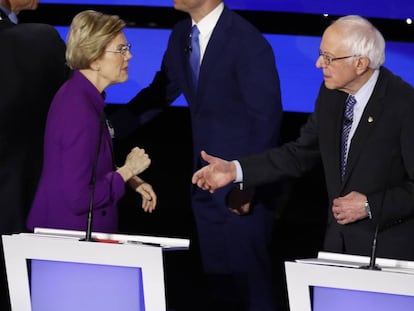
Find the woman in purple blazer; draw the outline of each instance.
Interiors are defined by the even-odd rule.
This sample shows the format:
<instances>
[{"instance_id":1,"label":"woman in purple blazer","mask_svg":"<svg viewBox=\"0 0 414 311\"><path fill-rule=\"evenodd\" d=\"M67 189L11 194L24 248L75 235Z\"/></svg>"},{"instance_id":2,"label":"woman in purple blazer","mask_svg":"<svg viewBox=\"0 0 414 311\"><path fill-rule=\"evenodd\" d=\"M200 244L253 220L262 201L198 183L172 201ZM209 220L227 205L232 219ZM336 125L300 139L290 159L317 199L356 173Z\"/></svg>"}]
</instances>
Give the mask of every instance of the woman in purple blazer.
<instances>
[{"instance_id":1,"label":"woman in purple blazer","mask_svg":"<svg viewBox=\"0 0 414 311\"><path fill-rule=\"evenodd\" d=\"M78 14L73 20L68 36L66 57L68 65L74 70L72 76L59 90L55 96L50 108L47 121L44 145L44 162L41 178L27 222L28 228L32 230L36 227L46 227L76 230L86 230L89 209L93 206L93 231L104 232L116 232L118 227L118 218L117 203L124 194L126 181L142 195L143 209L150 212L156 207L156 196L151 186L136 176L150 165L150 159L143 149L133 148L127 157L123 166L117 168L113 162L111 134L104 115L105 90L108 86L126 81L128 77L128 62L131 58L130 47L123 32L125 24L118 16L105 15L91 10L87 10Z\"/></svg>"}]
</instances>

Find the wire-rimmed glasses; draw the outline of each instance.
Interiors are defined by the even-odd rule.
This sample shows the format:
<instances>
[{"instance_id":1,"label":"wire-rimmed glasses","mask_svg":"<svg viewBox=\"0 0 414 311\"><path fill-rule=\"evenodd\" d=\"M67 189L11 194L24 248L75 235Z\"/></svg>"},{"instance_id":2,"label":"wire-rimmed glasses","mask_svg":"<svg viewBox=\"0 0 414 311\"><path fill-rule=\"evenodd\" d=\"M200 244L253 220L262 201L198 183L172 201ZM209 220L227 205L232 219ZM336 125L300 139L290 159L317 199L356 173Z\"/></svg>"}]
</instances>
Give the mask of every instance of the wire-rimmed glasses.
<instances>
[{"instance_id":1,"label":"wire-rimmed glasses","mask_svg":"<svg viewBox=\"0 0 414 311\"><path fill-rule=\"evenodd\" d=\"M357 54L347 56L339 57L333 57L326 54L321 50L319 50L319 57L323 56L322 57L326 66L330 65L333 61L335 61L350 58L354 57L358 57L361 55L355 55Z\"/></svg>"},{"instance_id":2,"label":"wire-rimmed glasses","mask_svg":"<svg viewBox=\"0 0 414 311\"><path fill-rule=\"evenodd\" d=\"M126 43L128 44L123 45L117 50L105 50L105 52L119 53L120 54L123 56L126 56L128 52L130 52L132 47L130 43Z\"/></svg>"}]
</instances>

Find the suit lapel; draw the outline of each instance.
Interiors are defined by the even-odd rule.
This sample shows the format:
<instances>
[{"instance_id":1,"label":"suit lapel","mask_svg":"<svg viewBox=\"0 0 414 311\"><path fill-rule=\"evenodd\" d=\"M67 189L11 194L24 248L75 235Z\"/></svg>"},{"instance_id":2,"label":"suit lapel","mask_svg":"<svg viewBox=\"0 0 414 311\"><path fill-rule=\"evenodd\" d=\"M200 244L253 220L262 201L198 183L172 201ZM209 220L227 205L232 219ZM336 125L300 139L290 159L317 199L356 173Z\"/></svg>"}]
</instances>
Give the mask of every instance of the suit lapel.
<instances>
[{"instance_id":1,"label":"suit lapel","mask_svg":"<svg viewBox=\"0 0 414 311\"><path fill-rule=\"evenodd\" d=\"M328 166L327 171L332 172L332 174L329 178L331 183L335 180L335 189L339 188L342 182L341 175L341 169L340 165L341 161L341 148L342 118L346 97L345 93L337 91L328 90L323 87L323 106L317 108L320 113L320 131L321 147L327 149L321 150L325 156L325 166Z\"/></svg>"},{"instance_id":2,"label":"suit lapel","mask_svg":"<svg viewBox=\"0 0 414 311\"><path fill-rule=\"evenodd\" d=\"M202 62L200 67L198 92L197 96L202 96L203 90L205 86L210 80L210 73L214 71L213 68L218 64L220 59L222 59L223 50L227 43L229 37L230 39L231 16L228 9L225 7L212 33L204 54Z\"/></svg>"},{"instance_id":3,"label":"suit lapel","mask_svg":"<svg viewBox=\"0 0 414 311\"><path fill-rule=\"evenodd\" d=\"M180 76L179 80L182 81L183 92L185 95L188 102L194 103L196 95L194 92L192 85L190 63L189 64L190 48L190 43L191 23L191 19L188 19L183 26L179 31L177 42L178 42L175 47L175 54L179 56L175 59L177 62L175 67L178 68L177 72Z\"/></svg>"},{"instance_id":4,"label":"suit lapel","mask_svg":"<svg viewBox=\"0 0 414 311\"><path fill-rule=\"evenodd\" d=\"M361 153L367 144L366 143L375 127L377 122L380 118L384 107L384 104L382 99L384 96L384 90L386 89L385 82L381 73L380 74L377 83L371 96L364 110L357 128L351 141L351 145L350 145L347 163L347 173L345 177L345 181L348 178L355 166Z\"/></svg>"},{"instance_id":5,"label":"suit lapel","mask_svg":"<svg viewBox=\"0 0 414 311\"><path fill-rule=\"evenodd\" d=\"M338 183L342 183L341 169L342 153L342 127L345 104L346 97L343 95L341 95L338 100L338 108L335 114L336 118L336 120L334 120L335 128L333 133L339 133L335 135L334 136L334 143L332 144L335 149L333 153L337 156L337 161L335 161L336 167L335 166L336 178L334 178L340 182Z\"/></svg>"}]
</instances>

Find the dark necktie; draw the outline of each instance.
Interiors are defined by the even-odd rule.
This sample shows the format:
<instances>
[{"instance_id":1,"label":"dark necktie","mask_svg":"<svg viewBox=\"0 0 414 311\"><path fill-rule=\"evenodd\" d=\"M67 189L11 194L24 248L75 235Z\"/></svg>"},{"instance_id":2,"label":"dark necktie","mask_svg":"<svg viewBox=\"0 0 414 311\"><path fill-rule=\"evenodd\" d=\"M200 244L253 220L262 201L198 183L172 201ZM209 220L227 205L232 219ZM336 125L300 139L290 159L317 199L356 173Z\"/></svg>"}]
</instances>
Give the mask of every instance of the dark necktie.
<instances>
[{"instance_id":1,"label":"dark necktie","mask_svg":"<svg viewBox=\"0 0 414 311\"><path fill-rule=\"evenodd\" d=\"M345 174L345 173L347 158L347 144L349 135L353 120L353 110L355 103L356 105L356 100L354 96L353 95L349 95L346 101L345 106L342 133L342 145L341 156L342 154L341 163L341 172L342 180Z\"/></svg>"},{"instance_id":2,"label":"dark necktie","mask_svg":"<svg viewBox=\"0 0 414 311\"><path fill-rule=\"evenodd\" d=\"M194 25L191 32L190 37L191 44L190 55L189 59L190 63L192 77L192 81L194 89L196 89L197 88L199 72L200 64L200 54L199 35L199 31L196 25Z\"/></svg>"}]
</instances>

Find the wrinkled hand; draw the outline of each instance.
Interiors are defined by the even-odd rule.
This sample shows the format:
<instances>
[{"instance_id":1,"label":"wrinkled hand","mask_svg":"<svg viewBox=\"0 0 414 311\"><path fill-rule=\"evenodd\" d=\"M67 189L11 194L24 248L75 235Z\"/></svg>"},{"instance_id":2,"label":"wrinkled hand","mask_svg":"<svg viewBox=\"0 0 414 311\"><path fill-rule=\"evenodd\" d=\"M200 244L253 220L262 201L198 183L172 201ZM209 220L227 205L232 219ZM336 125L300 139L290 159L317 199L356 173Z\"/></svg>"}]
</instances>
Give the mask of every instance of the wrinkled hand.
<instances>
[{"instance_id":1,"label":"wrinkled hand","mask_svg":"<svg viewBox=\"0 0 414 311\"><path fill-rule=\"evenodd\" d=\"M228 207L230 211L237 215L244 215L249 213L250 211L250 207L251 201L253 197L254 192L251 190L239 190L238 188L234 188L229 192L228 197Z\"/></svg>"},{"instance_id":2,"label":"wrinkled hand","mask_svg":"<svg viewBox=\"0 0 414 311\"><path fill-rule=\"evenodd\" d=\"M368 216L365 210L365 203L367 199L366 195L353 191L344 196L333 199L332 211L335 218L339 224L346 224L351 223L364 218L368 217Z\"/></svg>"},{"instance_id":3,"label":"wrinkled hand","mask_svg":"<svg viewBox=\"0 0 414 311\"><path fill-rule=\"evenodd\" d=\"M194 173L192 177L192 183L204 190L208 190L211 194L217 189L222 187L234 181L236 177L236 167L232 162L224 160L220 158L209 155L205 151L201 151L201 157L209 164Z\"/></svg>"},{"instance_id":4,"label":"wrinkled hand","mask_svg":"<svg viewBox=\"0 0 414 311\"><path fill-rule=\"evenodd\" d=\"M142 196L142 207L145 212L149 212L150 213L155 209L157 202L157 197L154 191L152 186L137 176L135 176L128 180L128 183L131 187L133 189Z\"/></svg>"},{"instance_id":5,"label":"wrinkled hand","mask_svg":"<svg viewBox=\"0 0 414 311\"><path fill-rule=\"evenodd\" d=\"M145 150L137 147L134 147L128 155L127 155L124 166L128 168L132 173L133 175L137 175L147 169L151 163L151 161L149 157L145 152Z\"/></svg>"}]
</instances>

